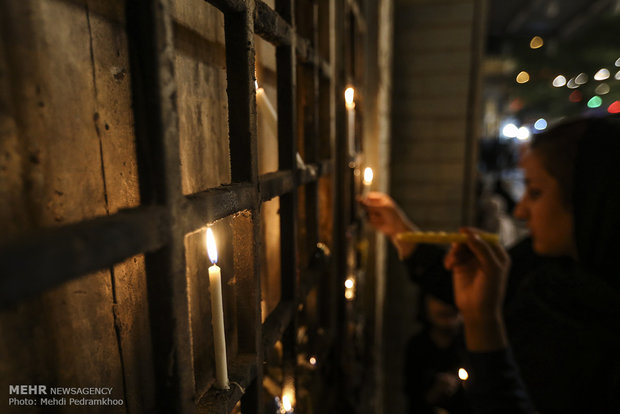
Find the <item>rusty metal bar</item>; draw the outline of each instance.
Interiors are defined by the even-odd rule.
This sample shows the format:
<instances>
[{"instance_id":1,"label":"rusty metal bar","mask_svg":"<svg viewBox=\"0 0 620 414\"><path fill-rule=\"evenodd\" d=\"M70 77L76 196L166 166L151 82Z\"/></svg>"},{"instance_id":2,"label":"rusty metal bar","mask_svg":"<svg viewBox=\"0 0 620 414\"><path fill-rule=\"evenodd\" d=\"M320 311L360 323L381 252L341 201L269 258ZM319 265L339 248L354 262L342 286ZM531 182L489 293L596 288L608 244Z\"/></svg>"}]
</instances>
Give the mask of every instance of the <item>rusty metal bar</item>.
<instances>
[{"instance_id":1,"label":"rusty metal bar","mask_svg":"<svg viewBox=\"0 0 620 414\"><path fill-rule=\"evenodd\" d=\"M170 0L146 0L137 2L126 2L126 23L131 71L133 103L142 203L161 205L166 208L169 237L169 244L145 256L153 363L158 411L163 412L190 412L195 410L192 354L189 324L189 313L184 245L184 235L179 224L184 200L181 190L181 181L176 87L174 69L174 51Z\"/></svg>"},{"instance_id":2,"label":"rusty metal bar","mask_svg":"<svg viewBox=\"0 0 620 414\"><path fill-rule=\"evenodd\" d=\"M261 201L267 201L273 198L293 191L296 187L295 177L292 171L288 170L289 171L280 171L266 174L260 177L260 187Z\"/></svg>"},{"instance_id":3,"label":"rusty metal bar","mask_svg":"<svg viewBox=\"0 0 620 414\"><path fill-rule=\"evenodd\" d=\"M184 208L183 219L185 223L185 232L189 233L209 223L231 215L240 211L252 209L257 195L257 191L255 186L251 184L235 184L231 185L226 185L190 195L186 197L186 202Z\"/></svg>"},{"instance_id":4,"label":"rusty metal bar","mask_svg":"<svg viewBox=\"0 0 620 414\"><path fill-rule=\"evenodd\" d=\"M227 85L229 108L229 145L231 157L231 172L232 182L243 182L251 184L254 189L245 199L251 204L251 233L243 236L241 241L236 243L236 248L245 251L251 250L251 258L245 258L242 274L237 275L237 296L244 298L243 303L237 305L238 319L238 348L248 352L254 352L248 362L240 364L251 370L245 373L246 381L241 383L243 387L248 387L252 382L263 385L263 361L262 340L260 327L261 319L260 267L261 225L258 170L257 125L255 78L255 45L254 23L256 2L247 0L245 10L234 13L224 13L225 26ZM263 414L262 392L255 392L245 396L243 412L249 414ZM236 357L231 366L235 367L240 362ZM225 405L229 413L232 407Z\"/></svg>"},{"instance_id":5,"label":"rusty metal bar","mask_svg":"<svg viewBox=\"0 0 620 414\"><path fill-rule=\"evenodd\" d=\"M114 215L94 219L54 229L41 230L37 233L11 241L0 248L0 307L19 302L31 296L66 282L87 273L108 267L136 254L156 250L168 241L164 209L159 207L146 207L122 211Z\"/></svg>"},{"instance_id":6,"label":"rusty metal bar","mask_svg":"<svg viewBox=\"0 0 620 414\"><path fill-rule=\"evenodd\" d=\"M256 140L252 140L252 130L256 124L256 106L254 80L255 53L254 48L254 35L248 30L251 17L249 9L242 12L225 14L225 33L228 101L229 111L229 132L230 140L229 144L231 160L231 176L233 183L246 182L255 182L257 171Z\"/></svg>"},{"instance_id":7,"label":"rusty metal bar","mask_svg":"<svg viewBox=\"0 0 620 414\"><path fill-rule=\"evenodd\" d=\"M262 326L263 348L266 350L271 349L277 341L281 339L286 329L290 324L293 319L297 306L296 302L292 300L281 301L276 307L268 316Z\"/></svg>"},{"instance_id":8,"label":"rusty metal bar","mask_svg":"<svg viewBox=\"0 0 620 414\"><path fill-rule=\"evenodd\" d=\"M221 11L225 13L238 12L243 12L246 8L246 2L242 0L206 0L207 3L209 3Z\"/></svg>"},{"instance_id":9,"label":"rusty metal bar","mask_svg":"<svg viewBox=\"0 0 620 414\"><path fill-rule=\"evenodd\" d=\"M297 61L295 47L286 45L276 47L278 123L279 140L278 144L279 170L290 170L297 176L297 142L298 138L297 121L296 71ZM294 301L294 311L297 307L298 293L299 250L298 245L298 191L293 191L280 196L281 276L281 301ZM282 357L283 387L298 389L295 385L295 371L297 354L296 347L297 321L294 312L289 323L282 334ZM294 4L292 0L276 0L275 8L281 17L295 30L294 14Z\"/></svg>"},{"instance_id":10,"label":"rusty metal bar","mask_svg":"<svg viewBox=\"0 0 620 414\"><path fill-rule=\"evenodd\" d=\"M291 46L294 34L292 28L280 15L261 0L256 0L256 14L254 24L255 33L259 35L266 40L276 45Z\"/></svg>"},{"instance_id":11,"label":"rusty metal bar","mask_svg":"<svg viewBox=\"0 0 620 414\"><path fill-rule=\"evenodd\" d=\"M197 404L196 414L229 414L244 394L244 390L250 386L257 376L257 371L256 356L253 354L241 354L230 360L229 369L229 378L232 384L230 390L219 390L212 388L201 397ZM244 413L249 411L244 409Z\"/></svg>"}]
</instances>

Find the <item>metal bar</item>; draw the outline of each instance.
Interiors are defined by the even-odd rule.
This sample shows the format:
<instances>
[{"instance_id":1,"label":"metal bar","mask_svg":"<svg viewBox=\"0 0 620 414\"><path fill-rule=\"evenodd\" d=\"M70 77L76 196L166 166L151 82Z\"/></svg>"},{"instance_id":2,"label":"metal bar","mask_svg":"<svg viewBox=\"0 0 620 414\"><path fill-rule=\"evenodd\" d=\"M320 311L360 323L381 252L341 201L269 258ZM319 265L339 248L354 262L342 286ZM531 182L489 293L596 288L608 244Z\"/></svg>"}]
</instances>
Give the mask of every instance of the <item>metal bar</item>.
<instances>
[{"instance_id":1,"label":"metal bar","mask_svg":"<svg viewBox=\"0 0 620 414\"><path fill-rule=\"evenodd\" d=\"M165 220L165 210L160 207L146 207L122 211L114 215L94 219L54 229L47 229L35 234L10 241L0 248L0 307L19 302L31 296L83 275L112 265L136 254L156 250L168 241Z\"/></svg>"},{"instance_id":2,"label":"metal bar","mask_svg":"<svg viewBox=\"0 0 620 414\"><path fill-rule=\"evenodd\" d=\"M320 157L319 152L320 129L319 120L320 113L319 90L319 65L313 65L310 67L302 67L304 85L302 93L306 94L306 100L307 104L304 116L305 121L304 130L304 148L305 159L310 162L314 163L318 162ZM306 238L306 254L314 251L319 241L319 207L318 203L319 195L319 188L318 181L315 177L319 174L316 170L314 179L305 186ZM319 41L319 29L318 4L310 3L311 13L307 13L313 16L311 20L313 37L313 44L318 47ZM301 284L305 283L302 272L301 277Z\"/></svg>"},{"instance_id":3,"label":"metal bar","mask_svg":"<svg viewBox=\"0 0 620 414\"><path fill-rule=\"evenodd\" d=\"M198 400L196 414L228 414L232 411L234 407L243 396L246 388L250 387L257 377L256 362L256 356L252 354L241 354L232 358L229 367L229 378L231 382L231 386L230 390L220 390L211 388Z\"/></svg>"},{"instance_id":4,"label":"metal bar","mask_svg":"<svg viewBox=\"0 0 620 414\"><path fill-rule=\"evenodd\" d=\"M262 370L263 360L262 339L260 327L261 318L260 267L261 225L258 171L257 124L255 78L255 29L256 1L246 0L246 7L242 12L225 14L225 27L227 82L229 109L229 145L231 157L231 174L232 182L249 182L253 187L253 191L245 198L251 205L251 226L242 229L244 234L236 236L234 245L237 250L235 262L237 285L237 295L244 300L237 307L238 315L238 347L249 352L254 351L253 360L253 374L256 378L256 383L262 385L263 377ZM250 396L246 396L244 412L261 414L264 409L262 401L262 392L255 392ZM251 258L247 255L248 243L251 243ZM248 380L244 387L250 385Z\"/></svg>"},{"instance_id":5,"label":"metal bar","mask_svg":"<svg viewBox=\"0 0 620 414\"><path fill-rule=\"evenodd\" d=\"M260 177L260 191L261 201L267 201L275 197L283 195L292 192L298 187L305 184L316 182L322 176L331 174L332 169L332 163L329 159L319 163L311 164L307 164L301 169L296 170L295 176L291 170L280 171L266 174Z\"/></svg>"},{"instance_id":6,"label":"metal bar","mask_svg":"<svg viewBox=\"0 0 620 414\"><path fill-rule=\"evenodd\" d=\"M280 171L266 174L260 177L260 187L261 201L267 201L273 198L293 191L296 187L295 177L292 171L288 170L289 171Z\"/></svg>"},{"instance_id":7,"label":"metal bar","mask_svg":"<svg viewBox=\"0 0 620 414\"><path fill-rule=\"evenodd\" d=\"M266 350L271 349L277 341L281 339L287 327L293 319L295 311L297 307L296 303L292 300L281 301L271 313L267 317L262 326L263 348Z\"/></svg>"},{"instance_id":8,"label":"metal bar","mask_svg":"<svg viewBox=\"0 0 620 414\"><path fill-rule=\"evenodd\" d=\"M259 35L266 40L276 45L290 46L294 35L291 27L280 15L261 0L256 0L256 17L254 23L254 27L255 33Z\"/></svg>"},{"instance_id":9,"label":"metal bar","mask_svg":"<svg viewBox=\"0 0 620 414\"><path fill-rule=\"evenodd\" d=\"M206 224L223 218L244 210L249 210L253 208L255 199L257 197L255 185L248 184L234 184L223 186L187 196L184 208L183 219L185 223L185 232L188 233L202 227Z\"/></svg>"},{"instance_id":10,"label":"metal bar","mask_svg":"<svg viewBox=\"0 0 620 414\"><path fill-rule=\"evenodd\" d=\"M297 176L297 146L298 132L297 127L296 68L297 62L294 46L276 46L277 86L278 103L279 165L279 170L290 170ZM297 306L298 297L298 279L299 259L297 219L298 215L298 195L296 190L280 196L281 275L281 301L294 301L294 310ZM282 356L283 388L297 390L295 383L295 371L297 354L296 345L297 321L293 312L291 321L286 327L282 336ZM276 10L285 21L289 22L295 31L294 12L294 5L292 0L276 0Z\"/></svg>"},{"instance_id":11,"label":"metal bar","mask_svg":"<svg viewBox=\"0 0 620 414\"><path fill-rule=\"evenodd\" d=\"M255 182L257 171L256 140L252 138L252 130L256 125L256 107L254 77L255 58L254 43L254 34L248 30L252 17L249 10L239 13L233 13L225 14L225 30L226 52L227 82L229 113L229 132L230 140L229 144L231 161L231 176L233 183L246 182Z\"/></svg>"},{"instance_id":12,"label":"metal bar","mask_svg":"<svg viewBox=\"0 0 620 414\"><path fill-rule=\"evenodd\" d=\"M245 10L247 6L245 1L241 0L204 0L209 3L221 11L225 13L237 12L241 12Z\"/></svg>"},{"instance_id":13,"label":"metal bar","mask_svg":"<svg viewBox=\"0 0 620 414\"><path fill-rule=\"evenodd\" d=\"M145 257L153 363L158 411L163 412L194 412L194 381L189 320L189 313L184 245L184 235L179 224L184 200L181 189L177 101L174 68L174 51L170 0L145 0L137 2L127 2L126 19L132 82L133 105L141 187L142 202L146 204L162 204L166 209L170 237L169 244Z\"/></svg>"}]
</instances>

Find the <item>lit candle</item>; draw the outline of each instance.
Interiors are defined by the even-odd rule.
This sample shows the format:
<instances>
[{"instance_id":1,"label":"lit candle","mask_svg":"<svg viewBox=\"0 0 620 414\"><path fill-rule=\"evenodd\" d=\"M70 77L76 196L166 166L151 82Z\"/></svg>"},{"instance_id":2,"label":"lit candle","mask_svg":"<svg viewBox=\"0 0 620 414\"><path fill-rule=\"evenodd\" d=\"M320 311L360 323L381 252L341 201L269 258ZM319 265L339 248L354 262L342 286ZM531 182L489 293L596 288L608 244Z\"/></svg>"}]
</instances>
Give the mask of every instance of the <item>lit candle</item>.
<instances>
[{"instance_id":1,"label":"lit candle","mask_svg":"<svg viewBox=\"0 0 620 414\"><path fill-rule=\"evenodd\" d=\"M355 297L355 280L353 276L349 276L345 281L345 298L348 300L353 300Z\"/></svg>"},{"instance_id":2,"label":"lit candle","mask_svg":"<svg viewBox=\"0 0 620 414\"><path fill-rule=\"evenodd\" d=\"M206 244L209 257L213 265L209 267L209 277L211 301L213 335L215 354L216 382L216 387L220 389L229 389L229 383L227 370L226 349L223 310L223 305L221 281L221 269L216 265L218 257L215 241L212 230L208 228L206 234Z\"/></svg>"},{"instance_id":3,"label":"lit candle","mask_svg":"<svg viewBox=\"0 0 620 414\"><path fill-rule=\"evenodd\" d=\"M372 168L368 167L366 167L364 171L363 178L363 195L367 194L373 181L374 176Z\"/></svg>"},{"instance_id":4,"label":"lit candle","mask_svg":"<svg viewBox=\"0 0 620 414\"><path fill-rule=\"evenodd\" d=\"M468 378L468 372L463 368L459 368L458 372L458 376L462 381L466 381Z\"/></svg>"},{"instance_id":5,"label":"lit candle","mask_svg":"<svg viewBox=\"0 0 620 414\"><path fill-rule=\"evenodd\" d=\"M281 408L280 410L280 414L290 414L294 413L294 407L293 409L294 401L294 392L290 389L283 392Z\"/></svg>"},{"instance_id":6,"label":"lit candle","mask_svg":"<svg viewBox=\"0 0 620 414\"><path fill-rule=\"evenodd\" d=\"M354 88L350 87L345 90L345 103L347 111L347 136L349 153L350 157L355 155L355 107L354 96L355 92Z\"/></svg>"}]
</instances>

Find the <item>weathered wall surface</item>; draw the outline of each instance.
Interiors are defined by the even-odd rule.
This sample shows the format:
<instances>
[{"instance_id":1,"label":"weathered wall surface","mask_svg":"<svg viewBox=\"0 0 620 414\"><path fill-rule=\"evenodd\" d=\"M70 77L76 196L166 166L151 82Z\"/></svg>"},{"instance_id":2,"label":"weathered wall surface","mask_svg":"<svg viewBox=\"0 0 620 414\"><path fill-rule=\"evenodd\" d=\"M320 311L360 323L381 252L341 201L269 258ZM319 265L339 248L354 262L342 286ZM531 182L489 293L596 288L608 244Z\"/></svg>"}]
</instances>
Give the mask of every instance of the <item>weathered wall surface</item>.
<instances>
[{"instance_id":1,"label":"weathered wall surface","mask_svg":"<svg viewBox=\"0 0 620 414\"><path fill-rule=\"evenodd\" d=\"M140 204L131 102L131 88L123 1L104 2L81 0L46 0L42 1L0 1L1 36L0 49L0 198L0 242L36 229L58 226L108 214ZM153 377L143 255L139 255L107 269L71 282L0 313L0 385L3 390L3 407L9 384L30 384L36 377L37 383L52 386L113 386L113 398L124 398L126 404L119 412L144 412L153 408ZM203 1L176 1L174 15L181 162L183 193L189 194L230 182L223 15ZM101 407L100 412L110 412L110 407Z\"/></svg>"},{"instance_id":2,"label":"weathered wall surface","mask_svg":"<svg viewBox=\"0 0 620 414\"><path fill-rule=\"evenodd\" d=\"M122 3L51 1L1 2L3 68L0 74L2 89L0 144L2 155L0 190L3 200L0 218L3 239L40 228L53 227L111 213L139 204L126 44ZM1 313L0 385L7 394L9 384L32 384L34 378L41 384L64 386L89 384L114 388L112 398L124 398L127 404L116 411L149 406L151 367L142 257L135 257L113 267L73 281ZM98 407L92 412L114 412L110 407Z\"/></svg>"},{"instance_id":3,"label":"weathered wall surface","mask_svg":"<svg viewBox=\"0 0 620 414\"><path fill-rule=\"evenodd\" d=\"M424 230L455 230L468 221L471 210L472 180L477 122L478 117L479 57L483 40L484 0L399 0L395 4L393 111L390 176L390 192L412 220ZM404 345L413 332L417 292L396 256L392 253L388 271L386 322L386 390L386 412L405 412L405 402L402 390L402 367Z\"/></svg>"}]
</instances>

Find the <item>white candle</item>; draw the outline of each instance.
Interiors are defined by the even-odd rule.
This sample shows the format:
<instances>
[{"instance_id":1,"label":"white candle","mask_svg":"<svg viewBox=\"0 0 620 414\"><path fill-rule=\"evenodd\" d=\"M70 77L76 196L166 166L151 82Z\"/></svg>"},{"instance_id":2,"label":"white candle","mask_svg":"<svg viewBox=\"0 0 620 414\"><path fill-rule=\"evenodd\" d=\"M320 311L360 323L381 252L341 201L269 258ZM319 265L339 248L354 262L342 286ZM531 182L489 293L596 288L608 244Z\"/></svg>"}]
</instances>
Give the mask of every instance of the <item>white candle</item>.
<instances>
[{"instance_id":1,"label":"white candle","mask_svg":"<svg viewBox=\"0 0 620 414\"><path fill-rule=\"evenodd\" d=\"M355 108L354 95L355 91L351 86L345 90L345 101L347 112L347 138L348 144L349 154L352 158L355 154Z\"/></svg>"},{"instance_id":2,"label":"white candle","mask_svg":"<svg viewBox=\"0 0 620 414\"><path fill-rule=\"evenodd\" d=\"M208 228L206 234L206 241L208 254L213 265L208 268L209 276L212 317L213 335L215 355L216 381L216 387L220 389L229 389L229 384L227 368L225 334L223 312L223 305L221 281L221 269L216 265L217 261L217 250L212 230Z\"/></svg>"}]
</instances>

